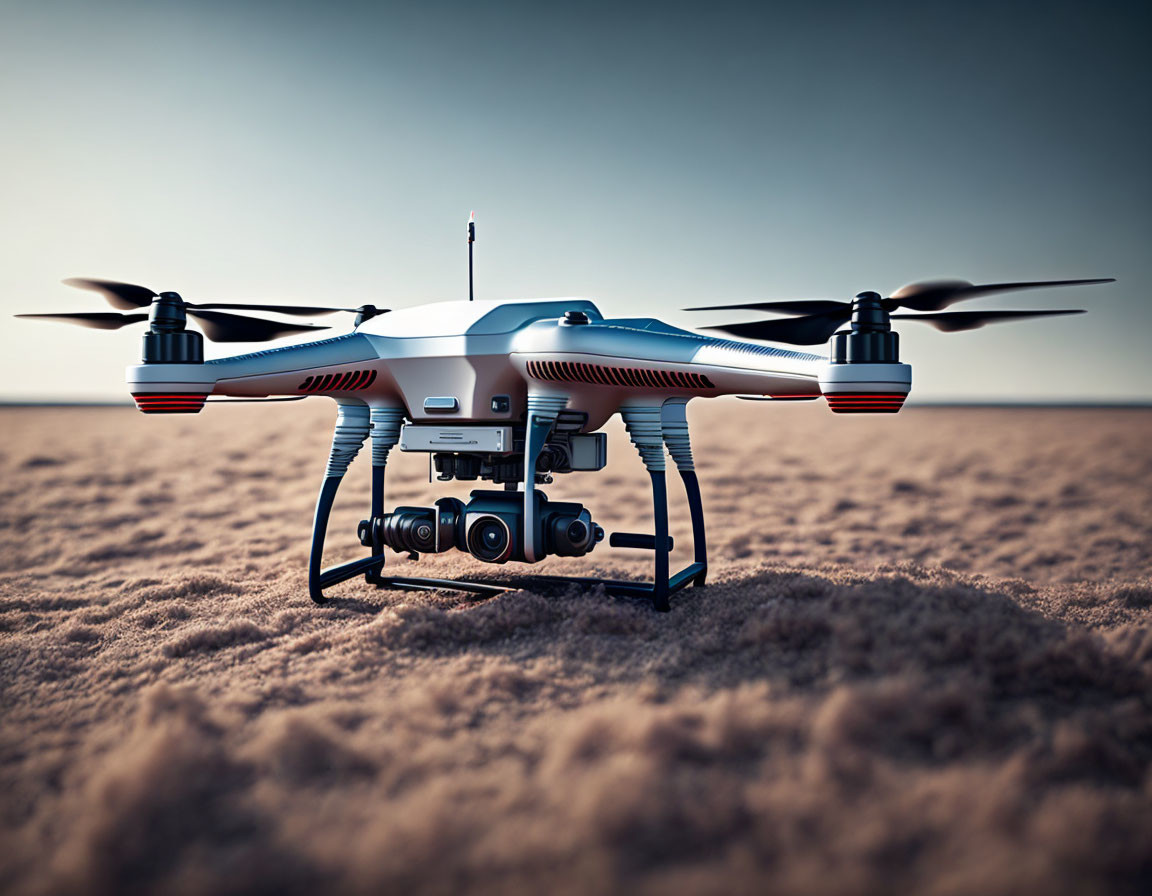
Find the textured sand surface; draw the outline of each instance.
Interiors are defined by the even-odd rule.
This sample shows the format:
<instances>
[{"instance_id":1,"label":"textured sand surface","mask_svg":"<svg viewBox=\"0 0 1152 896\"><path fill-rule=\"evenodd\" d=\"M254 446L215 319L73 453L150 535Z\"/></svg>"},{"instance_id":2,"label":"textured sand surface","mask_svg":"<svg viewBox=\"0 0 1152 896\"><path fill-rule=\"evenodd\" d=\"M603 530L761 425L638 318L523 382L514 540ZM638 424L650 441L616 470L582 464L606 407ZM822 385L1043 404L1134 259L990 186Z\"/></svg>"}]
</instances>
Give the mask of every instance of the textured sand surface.
<instances>
[{"instance_id":1,"label":"textured sand surface","mask_svg":"<svg viewBox=\"0 0 1152 896\"><path fill-rule=\"evenodd\" d=\"M480 602L456 594L377 591L356 580L333 589L331 606L313 608L303 588L310 517L327 449L335 405L314 399L294 405L213 406L197 417L148 418L130 409L0 409L0 891L20 893L465 892L635 893L1148 893L1152 884L1152 412L908 409L895 418L834 418L823 406L712 402L691 406L713 561L709 587L682 593L669 615L596 593L513 593ZM554 499L585 500L607 530L648 531L647 476L616 427L605 473L566 476L544 490ZM353 529L366 510L368 466L363 454L351 468L333 522L328 562L360 556ZM467 484L428 485L423 456L399 456L389 469L389 504L426 503L443 494L467 495ZM643 575L646 555L599 546L588 562L548 561L549 570ZM493 570L455 553L395 565L414 575L492 574ZM679 559L689 542L678 478L670 478Z\"/></svg>"}]
</instances>

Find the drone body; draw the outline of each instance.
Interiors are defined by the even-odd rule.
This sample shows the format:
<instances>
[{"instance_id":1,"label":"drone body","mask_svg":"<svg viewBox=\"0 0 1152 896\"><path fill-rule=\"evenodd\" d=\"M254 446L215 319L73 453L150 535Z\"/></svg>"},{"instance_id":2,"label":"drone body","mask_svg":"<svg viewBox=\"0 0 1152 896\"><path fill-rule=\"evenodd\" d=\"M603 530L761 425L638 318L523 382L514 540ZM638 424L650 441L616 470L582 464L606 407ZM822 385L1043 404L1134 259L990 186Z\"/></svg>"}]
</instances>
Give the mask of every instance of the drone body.
<instances>
[{"instance_id":1,"label":"drone body","mask_svg":"<svg viewBox=\"0 0 1152 896\"><path fill-rule=\"evenodd\" d=\"M128 367L128 385L143 411L194 411L209 395L239 397L321 395L362 402L371 407L400 407L413 425L506 425L524 420L529 395L564 397L567 409L588 415L581 431L597 431L620 407L735 394L788 400L884 394L896 410L910 387L910 368L902 363L833 365L821 355L702 336L647 318L605 320L593 303L578 298L512 302L443 302L376 316L350 334L317 342L192 364L147 363ZM157 400L171 397L174 407Z\"/></svg>"},{"instance_id":2,"label":"drone body","mask_svg":"<svg viewBox=\"0 0 1152 896\"><path fill-rule=\"evenodd\" d=\"M798 315L711 328L742 337L804 345L832 342L829 356L690 332L650 318L605 319L587 299L437 303L396 311L229 304L195 305L171 294L122 283L86 280L71 284L100 291L115 307L149 312L39 315L108 329L149 319L142 363L128 367L127 382L139 409L149 414L196 413L210 400L257 400L328 396L340 407L326 474L317 504L309 569L309 596L324 604L324 588L361 574L375 586L415 589L454 588L488 595L524 585L490 581L453 581L385 575L386 550L411 556L457 549L487 563L535 563L549 556L585 556L606 536L581 503L550 502L539 488L561 473L601 470L607 462L603 425L618 412L652 480L654 533L612 533L609 546L652 551L655 573L650 583L584 578L532 577L606 587L608 592L648 598L660 611L669 609L669 596L690 584L703 585L707 574L704 520L685 410L691 399L732 395L769 401L824 400L837 413L898 413L911 387L911 367L901 362L892 319L918 319L946 331L973 329L990 322L1074 311L943 312L956 301L996 292L1106 281L1051 281L975 286L963 281L935 281L909 285L889 298L862 292L852 302L810 301L718 306ZM370 437L373 507L357 533L371 556L324 571L321 561L329 514L344 472ZM401 507L385 513L384 474L391 451L428 453L441 480L490 481L495 489L474 491L469 502L444 497L431 507ZM186 326L191 315L213 341L253 341L317 328L220 312L219 308L243 308L306 315L344 310L358 313L352 333L320 341L204 361L202 335ZM686 492L692 523L694 562L670 575L665 450L675 463ZM923 314L890 314L901 307Z\"/></svg>"}]
</instances>

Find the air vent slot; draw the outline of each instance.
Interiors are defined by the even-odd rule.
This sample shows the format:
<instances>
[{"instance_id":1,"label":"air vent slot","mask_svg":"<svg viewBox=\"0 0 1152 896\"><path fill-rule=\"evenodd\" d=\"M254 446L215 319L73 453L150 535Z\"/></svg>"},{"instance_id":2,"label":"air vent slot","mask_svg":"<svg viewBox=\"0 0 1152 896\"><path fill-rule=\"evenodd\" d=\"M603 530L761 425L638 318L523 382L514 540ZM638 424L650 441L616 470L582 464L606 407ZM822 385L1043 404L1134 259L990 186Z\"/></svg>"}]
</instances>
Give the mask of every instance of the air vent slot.
<instances>
[{"instance_id":1,"label":"air vent slot","mask_svg":"<svg viewBox=\"0 0 1152 896\"><path fill-rule=\"evenodd\" d=\"M360 369L312 376L308 376L297 388L299 392L310 393L318 393L344 391L359 391L367 388L377 379L377 370L369 368Z\"/></svg>"},{"instance_id":2,"label":"air vent slot","mask_svg":"<svg viewBox=\"0 0 1152 896\"><path fill-rule=\"evenodd\" d=\"M714 389L715 385L705 375L694 372L611 366L565 361L527 361L527 373L535 379L558 382L577 382L597 385L660 389Z\"/></svg>"}]
</instances>

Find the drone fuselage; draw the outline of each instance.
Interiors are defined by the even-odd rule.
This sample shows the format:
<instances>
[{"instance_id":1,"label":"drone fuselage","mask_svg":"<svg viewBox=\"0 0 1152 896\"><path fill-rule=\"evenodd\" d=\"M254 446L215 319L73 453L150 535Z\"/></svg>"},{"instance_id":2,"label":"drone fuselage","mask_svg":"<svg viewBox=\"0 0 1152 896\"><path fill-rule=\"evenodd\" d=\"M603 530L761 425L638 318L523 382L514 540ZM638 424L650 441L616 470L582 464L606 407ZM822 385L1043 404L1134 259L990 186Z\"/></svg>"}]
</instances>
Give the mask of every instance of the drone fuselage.
<instances>
[{"instance_id":1,"label":"drone fuselage","mask_svg":"<svg viewBox=\"0 0 1152 896\"><path fill-rule=\"evenodd\" d=\"M588 415L581 431L596 431L621 407L726 395L745 395L781 400L817 399L825 392L891 396L879 410L897 410L911 384L908 365L833 365L816 354L703 336L648 318L604 319L594 304L581 298L512 302L451 302L430 304L373 317L345 336L193 364L145 364L128 367L128 384L141 409L157 412L197 411L209 395L236 397L323 395L379 407L400 407L412 424L504 424L523 420L529 394L564 397L568 408Z\"/></svg>"}]
</instances>

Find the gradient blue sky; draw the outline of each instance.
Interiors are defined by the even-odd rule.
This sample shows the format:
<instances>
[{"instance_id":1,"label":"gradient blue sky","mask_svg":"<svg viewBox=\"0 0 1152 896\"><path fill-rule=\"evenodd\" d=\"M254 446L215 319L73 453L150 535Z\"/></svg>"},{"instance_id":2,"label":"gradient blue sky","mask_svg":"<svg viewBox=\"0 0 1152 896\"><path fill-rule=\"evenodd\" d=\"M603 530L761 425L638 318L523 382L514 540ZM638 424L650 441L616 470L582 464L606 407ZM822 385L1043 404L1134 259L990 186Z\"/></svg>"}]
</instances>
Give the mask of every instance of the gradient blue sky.
<instances>
[{"instance_id":1,"label":"gradient blue sky","mask_svg":"<svg viewBox=\"0 0 1152 896\"><path fill-rule=\"evenodd\" d=\"M477 297L589 296L612 315L648 314L687 326L741 318L681 313L686 305L783 298L841 298L935 276L981 281L1116 276L1117 285L981 300L968 307L1085 307L1090 315L948 335L910 323L900 330L919 399L1152 400L1150 280L1152 276L1152 37L1147 3L831 3L695 4L74 2L0 2L0 398L124 398L123 367L138 357L140 328L112 333L10 319L13 312L104 310L100 298L60 286L64 276L110 277L178 291L190 300L405 305L467 297L464 227L469 209L477 209ZM228 355L247 346L210 346Z\"/></svg>"}]
</instances>

